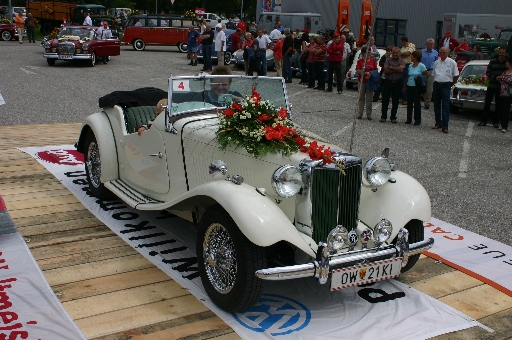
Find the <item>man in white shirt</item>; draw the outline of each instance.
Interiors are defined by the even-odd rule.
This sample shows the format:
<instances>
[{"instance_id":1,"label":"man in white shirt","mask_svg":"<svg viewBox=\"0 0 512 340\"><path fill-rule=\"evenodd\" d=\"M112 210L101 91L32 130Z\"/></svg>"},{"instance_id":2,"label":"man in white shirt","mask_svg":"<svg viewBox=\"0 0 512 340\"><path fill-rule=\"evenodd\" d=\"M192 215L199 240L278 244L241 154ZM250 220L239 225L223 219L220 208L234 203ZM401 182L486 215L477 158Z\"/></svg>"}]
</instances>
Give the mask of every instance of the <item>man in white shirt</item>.
<instances>
[{"instance_id":1,"label":"man in white shirt","mask_svg":"<svg viewBox=\"0 0 512 340\"><path fill-rule=\"evenodd\" d=\"M276 43L279 39L281 35L281 32L279 30L277 25L274 25L274 30L271 31L269 35L269 37L272 41L272 42Z\"/></svg>"},{"instance_id":2,"label":"man in white shirt","mask_svg":"<svg viewBox=\"0 0 512 340\"><path fill-rule=\"evenodd\" d=\"M97 39L101 40L105 40L113 38L112 37L112 33L110 29L109 30L108 22L106 21L102 21L103 25L104 26L100 26L97 31ZM103 64L107 64L107 62L108 56L103 56L102 59Z\"/></svg>"},{"instance_id":3,"label":"man in white shirt","mask_svg":"<svg viewBox=\"0 0 512 340\"><path fill-rule=\"evenodd\" d=\"M448 133L448 126L450 111L449 107L450 103L450 93L451 87L456 81L459 75L457 64L454 60L448 57L449 50L445 47L440 47L439 54L440 58L434 62L432 74L434 78L433 94L435 117L436 122L433 129L440 129L441 127L443 133Z\"/></svg>"},{"instance_id":4,"label":"man in white shirt","mask_svg":"<svg viewBox=\"0 0 512 340\"><path fill-rule=\"evenodd\" d=\"M84 13L85 17L83 24L85 26L91 26L93 25L91 17L90 17L88 12L86 12Z\"/></svg>"},{"instance_id":5,"label":"man in white shirt","mask_svg":"<svg viewBox=\"0 0 512 340\"><path fill-rule=\"evenodd\" d=\"M217 53L217 57L219 67L224 65L224 53L226 50L226 38L225 34L222 30L222 25L220 24L216 24L215 28L217 33L216 32L215 39L215 50Z\"/></svg>"},{"instance_id":6,"label":"man in white shirt","mask_svg":"<svg viewBox=\"0 0 512 340\"><path fill-rule=\"evenodd\" d=\"M260 51L261 65L261 72L263 76L267 76L267 64L266 51L267 49L272 47L274 45L268 36L269 35L263 35L263 32L260 28L257 32L258 34L258 38Z\"/></svg>"}]
</instances>

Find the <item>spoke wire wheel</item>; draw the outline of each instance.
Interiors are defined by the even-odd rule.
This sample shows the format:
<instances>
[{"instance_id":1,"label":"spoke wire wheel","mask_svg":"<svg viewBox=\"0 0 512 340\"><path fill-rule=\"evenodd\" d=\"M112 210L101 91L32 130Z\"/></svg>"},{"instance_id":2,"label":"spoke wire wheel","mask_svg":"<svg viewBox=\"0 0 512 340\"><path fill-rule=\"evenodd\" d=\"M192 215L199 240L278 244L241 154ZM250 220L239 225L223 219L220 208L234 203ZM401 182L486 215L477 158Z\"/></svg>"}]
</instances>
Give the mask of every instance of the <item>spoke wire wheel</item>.
<instances>
[{"instance_id":1,"label":"spoke wire wheel","mask_svg":"<svg viewBox=\"0 0 512 340\"><path fill-rule=\"evenodd\" d=\"M237 266L235 246L232 238L228 231L220 223L213 223L207 229L204 237L203 246L203 258L207 276L213 287L221 294L226 294L232 291L236 281Z\"/></svg>"},{"instance_id":2,"label":"spoke wire wheel","mask_svg":"<svg viewBox=\"0 0 512 340\"><path fill-rule=\"evenodd\" d=\"M100 188L101 184L100 178L101 176L101 162L99 149L97 144L95 141L91 141L87 150L87 157L86 164L89 175L90 183L96 188Z\"/></svg>"}]
</instances>

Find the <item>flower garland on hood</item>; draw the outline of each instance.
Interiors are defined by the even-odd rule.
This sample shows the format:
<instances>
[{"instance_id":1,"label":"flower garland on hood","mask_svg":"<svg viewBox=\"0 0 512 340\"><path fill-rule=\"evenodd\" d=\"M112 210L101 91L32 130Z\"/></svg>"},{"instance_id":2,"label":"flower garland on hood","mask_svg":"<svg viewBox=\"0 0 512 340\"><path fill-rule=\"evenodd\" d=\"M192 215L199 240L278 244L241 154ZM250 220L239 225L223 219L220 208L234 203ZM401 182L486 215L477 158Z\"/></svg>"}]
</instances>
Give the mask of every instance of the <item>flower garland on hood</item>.
<instances>
[{"instance_id":1,"label":"flower garland on hood","mask_svg":"<svg viewBox=\"0 0 512 340\"><path fill-rule=\"evenodd\" d=\"M344 164L336 160L330 148L323 145L319 146L317 141L313 141L308 144L304 135L300 134L288 118L288 111L284 108L277 109L267 100L263 100L253 85L251 96L239 103L231 103L225 110L218 110L218 114L220 125L216 133L218 142L222 150L226 149L228 145L243 146L248 153L260 158L268 153L281 153L286 156L299 151L307 153L312 160L321 160L325 164L333 163L343 171Z\"/></svg>"}]
</instances>

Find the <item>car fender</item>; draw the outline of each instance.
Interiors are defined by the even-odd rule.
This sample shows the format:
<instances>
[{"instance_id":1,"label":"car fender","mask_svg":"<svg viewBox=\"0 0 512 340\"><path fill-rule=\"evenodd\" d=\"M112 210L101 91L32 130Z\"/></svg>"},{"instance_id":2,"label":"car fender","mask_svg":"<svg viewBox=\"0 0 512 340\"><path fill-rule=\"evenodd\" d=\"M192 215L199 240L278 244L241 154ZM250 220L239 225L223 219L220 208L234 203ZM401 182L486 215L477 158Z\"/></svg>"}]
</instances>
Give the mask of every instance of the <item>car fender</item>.
<instances>
[{"instance_id":1,"label":"car fender","mask_svg":"<svg viewBox=\"0 0 512 340\"><path fill-rule=\"evenodd\" d=\"M85 154L85 140L89 131L93 132L96 138L101 157L101 175L100 179L102 183L109 181L115 180L119 178L118 174L117 151L114 137L111 125L106 113L102 112L95 113L87 117L85 122L82 127L78 143L77 144L77 151ZM107 155L111 157L106 157Z\"/></svg>"},{"instance_id":2,"label":"car fender","mask_svg":"<svg viewBox=\"0 0 512 340\"><path fill-rule=\"evenodd\" d=\"M191 199L195 197L205 196L209 197L215 201L229 214L243 234L254 244L263 247L267 247L281 241L285 241L297 247L310 256L315 257L316 243L309 237L299 232L273 199L259 193L255 187L245 184L238 185L226 180L216 180L218 181L209 182L196 187L183 195L171 201L163 203L159 206L153 205L152 210L156 209L158 210L168 208L183 201ZM143 205L138 205L137 209L145 210Z\"/></svg>"},{"instance_id":3,"label":"car fender","mask_svg":"<svg viewBox=\"0 0 512 340\"><path fill-rule=\"evenodd\" d=\"M369 187L362 186L361 199L359 218L364 223L373 228L378 222L384 218L388 219L393 224L393 233L392 238L394 238L401 228L407 224L410 220L415 219L420 220L425 222L430 220L431 216L431 202L428 194L422 185L415 179L407 174L400 171L393 171L390 176L397 182L393 183L389 182L379 188L374 193Z\"/></svg>"}]
</instances>

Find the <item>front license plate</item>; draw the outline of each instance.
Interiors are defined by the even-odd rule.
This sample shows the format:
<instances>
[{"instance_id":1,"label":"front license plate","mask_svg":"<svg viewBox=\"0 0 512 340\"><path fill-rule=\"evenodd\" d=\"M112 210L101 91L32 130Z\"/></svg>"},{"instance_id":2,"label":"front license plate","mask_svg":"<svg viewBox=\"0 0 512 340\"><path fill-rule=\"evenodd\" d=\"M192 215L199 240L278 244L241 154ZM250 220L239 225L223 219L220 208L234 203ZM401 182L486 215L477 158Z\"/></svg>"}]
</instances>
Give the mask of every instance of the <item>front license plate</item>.
<instances>
[{"instance_id":1,"label":"front license plate","mask_svg":"<svg viewBox=\"0 0 512 340\"><path fill-rule=\"evenodd\" d=\"M58 58L61 59L71 59L74 57L71 55L59 55Z\"/></svg>"},{"instance_id":2,"label":"front license plate","mask_svg":"<svg viewBox=\"0 0 512 340\"><path fill-rule=\"evenodd\" d=\"M402 258L393 258L395 259L386 260L364 265L359 265L351 267L335 270L332 272L331 291L338 290L349 287L389 279L400 275L401 269Z\"/></svg>"}]
</instances>

